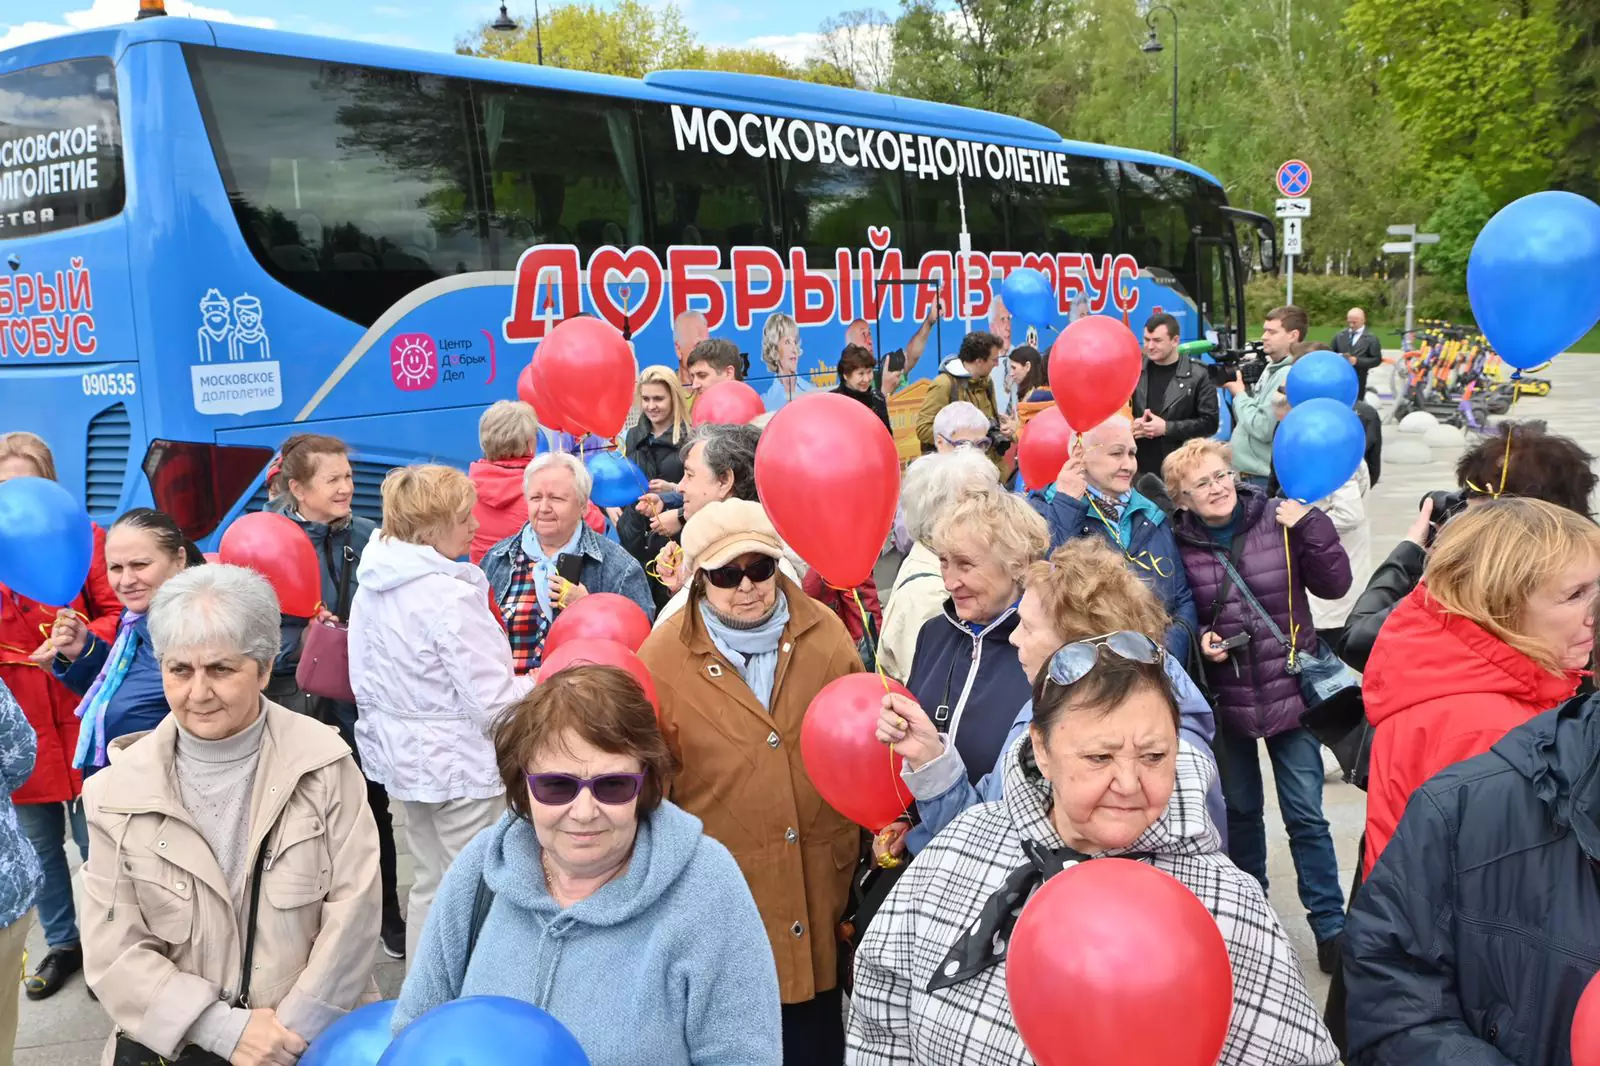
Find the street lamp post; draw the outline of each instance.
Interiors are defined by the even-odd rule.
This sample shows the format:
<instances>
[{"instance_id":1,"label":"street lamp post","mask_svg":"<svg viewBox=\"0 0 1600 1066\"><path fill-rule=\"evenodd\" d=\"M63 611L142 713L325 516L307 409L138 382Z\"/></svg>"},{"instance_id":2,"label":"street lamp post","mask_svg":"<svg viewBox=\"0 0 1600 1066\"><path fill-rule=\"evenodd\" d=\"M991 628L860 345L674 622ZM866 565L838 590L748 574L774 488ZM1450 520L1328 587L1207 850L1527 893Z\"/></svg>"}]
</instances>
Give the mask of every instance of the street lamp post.
<instances>
[{"instance_id":1,"label":"street lamp post","mask_svg":"<svg viewBox=\"0 0 1600 1066\"><path fill-rule=\"evenodd\" d=\"M1175 11L1169 5L1157 4L1150 9L1146 16L1148 36L1141 48L1144 52L1153 54L1163 51L1153 20L1157 12L1164 11L1171 17L1173 25L1173 78L1171 124L1171 155L1178 158L1179 63L1178 42L1178 18Z\"/></svg>"},{"instance_id":2,"label":"street lamp post","mask_svg":"<svg viewBox=\"0 0 1600 1066\"><path fill-rule=\"evenodd\" d=\"M516 22L510 18L507 9L507 4L501 3L499 17L489 26L493 30L499 32L515 32L518 28ZM536 57L538 65L543 65L541 20L538 0L534 0L535 29L536 41Z\"/></svg>"}]
</instances>

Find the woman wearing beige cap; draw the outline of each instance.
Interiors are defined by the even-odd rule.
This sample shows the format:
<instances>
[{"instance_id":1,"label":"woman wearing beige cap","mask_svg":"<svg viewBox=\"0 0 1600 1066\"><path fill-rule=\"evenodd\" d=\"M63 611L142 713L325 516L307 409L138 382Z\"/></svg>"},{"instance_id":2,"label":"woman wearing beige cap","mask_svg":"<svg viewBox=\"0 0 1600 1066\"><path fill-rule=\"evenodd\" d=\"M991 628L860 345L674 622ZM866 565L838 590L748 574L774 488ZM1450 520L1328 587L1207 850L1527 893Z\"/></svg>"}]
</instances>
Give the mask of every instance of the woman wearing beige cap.
<instances>
[{"instance_id":1,"label":"woman wearing beige cap","mask_svg":"<svg viewBox=\"0 0 1600 1066\"><path fill-rule=\"evenodd\" d=\"M860 830L824 802L808 779L800 752L800 731L807 706L824 685L863 668L842 622L776 568L784 549L759 503L730 498L706 504L690 519L681 536L686 568L692 575L687 609L656 629L638 652L655 678L663 733L683 768L669 789L672 802L702 819L706 833L726 846L740 865L761 913L776 960L782 1000L785 1066L843 1063L844 1048L838 980L837 925L844 912L860 847Z\"/></svg>"}]
</instances>

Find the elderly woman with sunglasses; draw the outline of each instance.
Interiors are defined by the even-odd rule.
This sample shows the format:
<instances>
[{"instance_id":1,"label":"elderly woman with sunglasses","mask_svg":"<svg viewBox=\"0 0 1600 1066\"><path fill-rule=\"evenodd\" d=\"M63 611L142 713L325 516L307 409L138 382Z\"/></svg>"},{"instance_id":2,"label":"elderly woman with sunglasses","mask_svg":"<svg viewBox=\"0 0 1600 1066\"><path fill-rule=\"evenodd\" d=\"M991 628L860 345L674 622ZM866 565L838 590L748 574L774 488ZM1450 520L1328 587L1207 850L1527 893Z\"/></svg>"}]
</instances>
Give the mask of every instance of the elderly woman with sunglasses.
<instances>
[{"instance_id":1,"label":"elderly woman with sunglasses","mask_svg":"<svg viewBox=\"0 0 1600 1066\"><path fill-rule=\"evenodd\" d=\"M1034 719L1006 754L1002 800L970 808L948 826L908 867L869 928L857 953L847 1061L855 1066L980 1062L988 1066L1022 1066L1032 1063L1007 1004L1005 951L1022 901L1065 864L1116 856L1146 862L1183 882L1212 913L1228 949L1233 979L1233 1008L1219 1066L1329 1066L1339 1057L1309 995L1286 934L1255 882L1229 862L1205 813L1204 794L1213 769L1209 758L1180 736L1180 713L1164 666L1165 652L1147 635L1124 630L1057 650L1034 688Z\"/></svg>"},{"instance_id":2,"label":"elderly woman with sunglasses","mask_svg":"<svg viewBox=\"0 0 1600 1066\"><path fill-rule=\"evenodd\" d=\"M551 1013L573 1033L594 1066L636 1064L646 1049L653 1066L775 1066L782 1062L777 975L762 922L743 876L725 847L703 834L701 821L664 799L677 767L648 699L634 678L616 668L581 665L547 678L500 720L493 744L510 811L459 854L441 885L391 1023L396 1033L432 1007L463 996L498 995L523 999Z\"/></svg>"},{"instance_id":3,"label":"elderly woman with sunglasses","mask_svg":"<svg viewBox=\"0 0 1600 1066\"><path fill-rule=\"evenodd\" d=\"M682 538L686 564L694 574L687 608L654 631L638 652L655 679L665 740L684 768L670 787L669 798L704 821L706 832L727 846L743 871L762 916L777 964L786 1066L843 1062L843 1040L836 931L847 903L860 848L860 830L824 802L809 779L800 751L800 730L808 706L824 685L863 668L841 620L777 570L783 546L758 502L726 499L704 505L689 521Z\"/></svg>"}]
</instances>

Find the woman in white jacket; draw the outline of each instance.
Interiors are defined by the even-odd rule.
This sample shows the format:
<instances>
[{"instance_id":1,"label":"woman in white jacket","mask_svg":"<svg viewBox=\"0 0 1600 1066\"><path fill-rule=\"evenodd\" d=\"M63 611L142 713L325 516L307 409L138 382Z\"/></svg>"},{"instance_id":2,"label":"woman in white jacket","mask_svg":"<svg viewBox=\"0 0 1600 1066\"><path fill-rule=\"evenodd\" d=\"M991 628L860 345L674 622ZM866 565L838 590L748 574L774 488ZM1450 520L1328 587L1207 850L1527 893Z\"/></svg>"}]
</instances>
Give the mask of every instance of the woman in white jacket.
<instances>
[{"instance_id":1,"label":"woman in white jacket","mask_svg":"<svg viewBox=\"0 0 1600 1066\"><path fill-rule=\"evenodd\" d=\"M359 587L351 608L349 646L351 679L359 710L355 734L364 772L404 805L415 876L408 903L407 958L411 959L444 870L479 830L494 824L505 809L504 790L489 734L498 715L529 692L534 679L515 676L508 640L491 612L487 579L480 569L464 561L477 523L472 514L477 492L464 473L446 466L422 465L392 470L382 485L383 525L364 551L358 571Z\"/></svg>"}]
</instances>

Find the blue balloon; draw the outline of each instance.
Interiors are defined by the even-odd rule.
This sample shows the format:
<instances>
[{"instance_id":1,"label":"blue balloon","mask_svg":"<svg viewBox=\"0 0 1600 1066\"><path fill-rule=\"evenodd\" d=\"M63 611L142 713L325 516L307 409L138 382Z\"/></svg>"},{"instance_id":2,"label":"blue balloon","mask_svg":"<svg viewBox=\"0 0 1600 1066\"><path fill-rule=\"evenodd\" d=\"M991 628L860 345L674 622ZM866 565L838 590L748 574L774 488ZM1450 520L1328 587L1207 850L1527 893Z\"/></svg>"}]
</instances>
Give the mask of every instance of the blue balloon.
<instances>
[{"instance_id":1,"label":"blue balloon","mask_svg":"<svg viewBox=\"0 0 1600 1066\"><path fill-rule=\"evenodd\" d=\"M376 1066L391 1041L391 1021L397 1002L391 1000L368 1004L350 1012L327 1029L313 1042L299 1060L299 1066Z\"/></svg>"},{"instance_id":2,"label":"blue balloon","mask_svg":"<svg viewBox=\"0 0 1600 1066\"><path fill-rule=\"evenodd\" d=\"M94 551L93 525L83 506L55 481L36 477L21 477L0 484L0 582L25 597L50 606L65 607L82 592L90 567Z\"/></svg>"},{"instance_id":3,"label":"blue balloon","mask_svg":"<svg viewBox=\"0 0 1600 1066\"><path fill-rule=\"evenodd\" d=\"M1053 319L1055 297L1047 277L1041 271L1031 268L1017 268L1008 273L1001 285L1001 296L1014 321L1014 336L1019 336L1030 326L1041 332Z\"/></svg>"},{"instance_id":4,"label":"blue balloon","mask_svg":"<svg viewBox=\"0 0 1600 1066\"><path fill-rule=\"evenodd\" d=\"M1278 427L1273 440L1273 466L1286 497L1307 503L1327 498L1355 474L1364 456L1367 438L1360 418L1349 404L1322 397L1294 406Z\"/></svg>"},{"instance_id":5,"label":"blue balloon","mask_svg":"<svg viewBox=\"0 0 1600 1066\"><path fill-rule=\"evenodd\" d=\"M649 490L647 477L635 463L616 453L602 451L589 456L586 463L594 482L590 499L598 506L603 508L632 506Z\"/></svg>"},{"instance_id":6,"label":"blue balloon","mask_svg":"<svg viewBox=\"0 0 1600 1066\"><path fill-rule=\"evenodd\" d=\"M394 1040L379 1061L379 1066L590 1066L590 1060L570 1032L546 1012L522 1000L496 996L473 996L444 1003L411 1022Z\"/></svg>"},{"instance_id":7,"label":"blue balloon","mask_svg":"<svg viewBox=\"0 0 1600 1066\"><path fill-rule=\"evenodd\" d=\"M1288 402L1295 406L1316 398L1329 398L1350 407L1359 399L1359 384L1355 370L1346 357L1330 351L1309 352L1297 360L1288 374L1285 389Z\"/></svg>"},{"instance_id":8,"label":"blue balloon","mask_svg":"<svg viewBox=\"0 0 1600 1066\"><path fill-rule=\"evenodd\" d=\"M1545 191L1520 198L1498 211L1476 238L1469 260L1467 278L1469 299L1479 328L1505 364L1522 370L1540 365L1566 350L1600 320L1600 205L1571 192Z\"/></svg>"}]
</instances>

